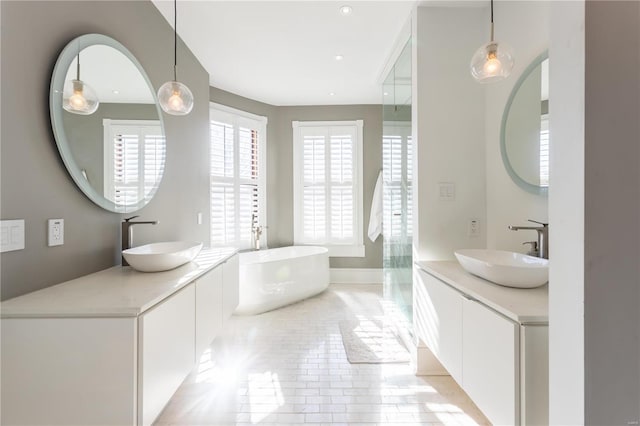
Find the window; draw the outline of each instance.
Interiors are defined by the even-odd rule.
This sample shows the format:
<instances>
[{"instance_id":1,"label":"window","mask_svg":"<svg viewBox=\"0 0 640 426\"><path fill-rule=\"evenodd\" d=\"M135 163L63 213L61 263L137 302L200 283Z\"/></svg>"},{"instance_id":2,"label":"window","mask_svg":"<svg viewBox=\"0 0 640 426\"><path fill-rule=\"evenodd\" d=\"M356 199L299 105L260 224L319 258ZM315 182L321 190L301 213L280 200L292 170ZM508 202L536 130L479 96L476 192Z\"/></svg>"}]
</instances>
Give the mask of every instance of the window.
<instances>
[{"instance_id":1,"label":"window","mask_svg":"<svg viewBox=\"0 0 640 426\"><path fill-rule=\"evenodd\" d=\"M541 117L540 144L540 187L549 187L549 115L544 113Z\"/></svg>"},{"instance_id":2,"label":"window","mask_svg":"<svg viewBox=\"0 0 640 426\"><path fill-rule=\"evenodd\" d=\"M319 122L293 122L294 138L294 244L322 245L328 247L330 256L345 257L364 257L362 190L362 148L363 120L353 121Z\"/></svg>"},{"instance_id":3,"label":"window","mask_svg":"<svg viewBox=\"0 0 640 426\"><path fill-rule=\"evenodd\" d=\"M162 177L166 155L165 139L160 122L156 120L121 120L103 119L104 135L104 196L124 211L144 200L148 202L153 196Z\"/></svg>"},{"instance_id":4,"label":"window","mask_svg":"<svg viewBox=\"0 0 640 426\"><path fill-rule=\"evenodd\" d=\"M400 240L412 237L412 146L411 127L409 122L385 122L383 127L387 134L383 135L382 153L384 188L384 201L383 232L386 240Z\"/></svg>"},{"instance_id":5,"label":"window","mask_svg":"<svg viewBox=\"0 0 640 426\"><path fill-rule=\"evenodd\" d=\"M253 244L252 226L266 226L266 207L264 198L265 190L266 118L258 116L216 104L211 104L210 114L210 246L232 245L241 248L250 248ZM261 245L266 247L266 232L262 232Z\"/></svg>"}]
</instances>

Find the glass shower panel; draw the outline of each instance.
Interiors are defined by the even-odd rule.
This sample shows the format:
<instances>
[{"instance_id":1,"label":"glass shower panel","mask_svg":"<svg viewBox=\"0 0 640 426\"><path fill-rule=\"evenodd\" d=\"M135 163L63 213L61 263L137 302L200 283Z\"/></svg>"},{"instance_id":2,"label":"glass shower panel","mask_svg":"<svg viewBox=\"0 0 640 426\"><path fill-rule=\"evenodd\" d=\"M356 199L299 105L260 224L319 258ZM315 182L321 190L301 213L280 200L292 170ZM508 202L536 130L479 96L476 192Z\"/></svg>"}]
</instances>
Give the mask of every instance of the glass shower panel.
<instances>
[{"instance_id":1,"label":"glass shower panel","mask_svg":"<svg viewBox=\"0 0 640 426\"><path fill-rule=\"evenodd\" d=\"M411 42L409 39L383 84L383 139L382 143L383 183L383 249L384 291L385 299L391 301L392 309L399 314L397 319L411 325L413 312L412 299L412 166L411 97Z\"/></svg>"}]
</instances>

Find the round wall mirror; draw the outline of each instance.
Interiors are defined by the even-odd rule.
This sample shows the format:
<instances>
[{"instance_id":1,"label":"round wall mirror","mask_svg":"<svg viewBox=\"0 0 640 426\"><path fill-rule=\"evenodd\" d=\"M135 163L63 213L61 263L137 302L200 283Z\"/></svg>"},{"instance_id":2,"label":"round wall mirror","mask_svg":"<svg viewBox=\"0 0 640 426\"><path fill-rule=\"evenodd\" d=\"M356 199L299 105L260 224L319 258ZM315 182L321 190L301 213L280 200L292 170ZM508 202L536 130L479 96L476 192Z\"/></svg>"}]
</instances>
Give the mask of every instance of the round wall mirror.
<instances>
[{"instance_id":1,"label":"round wall mirror","mask_svg":"<svg viewBox=\"0 0 640 426\"><path fill-rule=\"evenodd\" d=\"M514 182L526 191L536 194L547 194L549 183L549 64L548 53L544 52L530 64L516 83L507 102L503 116L501 128L501 151L503 162L507 171Z\"/></svg>"},{"instance_id":2,"label":"round wall mirror","mask_svg":"<svg viewBox=\"0 0 640 426\"><path fill-rule=\"evenodd\" d=\"M112 212L131 213L145 206L152 198L157 190L163 176L166 153L165 135L161 112L157 102L155 91L141 65L123 45L109 37L97 34L87 34L72 40L61 53L54 68L50 91L50 111L53 130L58 150L71 177L86 196L99 206ZM66 81L71 90L71 95L77 97L84 95L89 98L92 88L99 103L97 110L89 113L85 110L69 107L69 95L63 95ZM82 85L72 85L73 80L80 80ZM72 102L82 105L84 98ZM63 101L68 102L63 109Z\"/></svg>"}]
</instances>

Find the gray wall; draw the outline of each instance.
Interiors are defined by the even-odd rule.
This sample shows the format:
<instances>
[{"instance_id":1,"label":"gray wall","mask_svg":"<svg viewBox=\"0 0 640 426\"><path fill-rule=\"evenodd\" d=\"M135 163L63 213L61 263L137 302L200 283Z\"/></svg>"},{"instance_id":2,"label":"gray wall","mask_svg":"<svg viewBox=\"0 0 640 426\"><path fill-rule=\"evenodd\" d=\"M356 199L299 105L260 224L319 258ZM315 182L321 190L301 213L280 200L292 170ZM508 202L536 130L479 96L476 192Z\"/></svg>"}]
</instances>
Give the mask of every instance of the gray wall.
<instances>
[{"instance_id":1,"label":"gray wall","mask_svg":"<svg viewBox=\"0 0 640 426\"><path fill-rule=\"evenodd\" d=\"M373 189L381 166L382 124L382 105L290 106L274 106L259 102L211 87L210 91L211 101L252 113L267 117L267 194L268 246L273 247L293 245L293 136L292 121L364 120L363 159L364 165L363 174L364 184L363 193L364 215L363 227L366 258L331 258L331 268L382 268L382 236L373 244L366 235L368 226Z\"/></svg>"},{"instance_id":2,"label":"gray wall","mask_svg":"<svg viewBox=\"0 0 640 426\"><path fill-rule=\"evenodd\" d=\"M306 106L280 107L275 125L278 138L276 149L278 173L277 180L277 201L280 206L279 215L272 219L277 219L278 226L277 245L291 245L293 241L293 134L292 121L364 120L363 141L363 203L364 207L363 230L365 249L365 258L331 258L330 263L332 268L382 268L382 237L378 238L375 243L371 243L367 235L371 203L376 180L381 167L382 155L382 105L353 105L351 106Z\"/></svg>"},{"instance_id":3,"label":"gray wall","mask_svg":"<svg viewBox=\"0 0 640 426\"><path fill-rule=\"evenodd\" d=\"M119 264L120 215L102 210L86 198L76 187L66 171L58 155L51 130L48 107L49 83L57 56L67 43L77 36L88 33L101 33L112 37L126 46L141 63L155 88L172 77L172 54L173 30L150 1L115 2L111 1L69 2L43 1L1 1L1 103L1 196L0 215L2 219L26 219L25 250L2 253L1 298L6 299ZM159 219L161 224L138 229L136 244L178 238L208 241L208 110L209 94L208 73L180 41L178 48L179 78L191 88L196 100L193 112L185 117L164 116L167 141L167 164L163 181L153 201L139 212L142 219ZM46 247L46 221L50 218L65 218L65 245L57 247ZM204 214L204 225L196 225L197 211Z\"/></svg>"},{"instance_id":4,"label":"gray wall","mask_svg":"<svg viewBox=\"0 0 640 426\"><path fill-rule=\"evenodd\" d=\"M85 197L77 188L67 173L57 152L51 128L48 107L49 82L57 56L67 43L77 36L88 33L101 33L112 37L126 46L141 63L155 88L172 77L172 29L152 4L146 1L113 2L1 1L1 62L2 105L0 198L0 215L2 219L26 219L25 250L3 253L1 257L1 299L7 299L119 264L120 224L122 216L102 210ZM269 117L268 188L269 245L276 246L291 244L293 238L291 180L291 120L365 119L365 163L364 178L365 230L368 223L369 210L375 177L380 167L381 106L295 107L274 107L209 87L208 73L179 39L178 53L179 79L189 86L196 99L194 110L186 117L164 116L167 145L167 162L164 178L155 198L139 213L142 219L157 219L161 224L136 228L136 244L180 238L205 241L209 240L208 171L208 126L209 100ZM370 244L365 238L367 258L332 259L332 267L381 267L382 243ZM46 247L46 221L51 218L65 218L65 245L57 247ZM197 213L203 213L203 225L196 225ZM145 21L144 31L138 26Z\"/></svg>"},{"instance_id":5,"label":"gray wall","mask_svg":"<svg viewBox=\"0 0 640 426\"><path fill-rule=\"evenodd\" d=\"M89 182L99 193L103 193L104 187L104 151L103 147L104 133L103 119L151 120L159 120L157 107L153 104L100 103L98 110L89 116L74 114L63 111L63 126L75 160L79 168L86 171Z\"/></svg>"},{"instance_id":6,"label":"gray wall","mask_svg":"<svg viewBox=\"0 0 640 426\"><path fill-rule=\"evenodd\" d=\"M585 17L585 220L584 224L585 246L584 259L585 271L584 294L585 360L585 423L591 425L636 424L640 419L640 277L640 153L640 2L586 1Z\"/></svg>"}]
</instances>

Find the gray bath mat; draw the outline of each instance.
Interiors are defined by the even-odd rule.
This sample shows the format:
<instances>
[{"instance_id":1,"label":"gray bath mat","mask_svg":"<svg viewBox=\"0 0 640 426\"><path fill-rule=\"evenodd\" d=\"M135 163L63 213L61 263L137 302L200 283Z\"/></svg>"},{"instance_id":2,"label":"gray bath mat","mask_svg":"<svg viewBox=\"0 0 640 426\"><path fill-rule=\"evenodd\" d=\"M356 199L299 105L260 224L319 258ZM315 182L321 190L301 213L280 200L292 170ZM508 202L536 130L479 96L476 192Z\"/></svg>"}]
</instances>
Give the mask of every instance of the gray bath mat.
<instances>
[{"instance_id":1,"label":"gray bath mat","mask_svg":"<svg viewBox=\"0 0 640 426\"><path fill-rule=\"evenodd\" d=\"M395 334L390 326L385 326L382 321L374 319L362 319L364 320L340 321L339 324L343 343L349 363L402 363L409 362L410 358L408 351Z\"/></svg>"}]
</instances>

